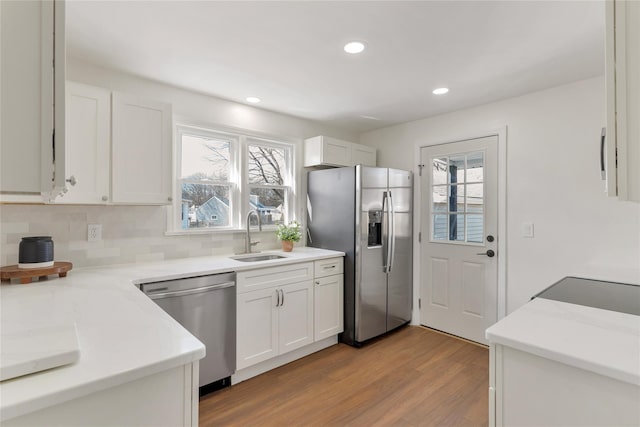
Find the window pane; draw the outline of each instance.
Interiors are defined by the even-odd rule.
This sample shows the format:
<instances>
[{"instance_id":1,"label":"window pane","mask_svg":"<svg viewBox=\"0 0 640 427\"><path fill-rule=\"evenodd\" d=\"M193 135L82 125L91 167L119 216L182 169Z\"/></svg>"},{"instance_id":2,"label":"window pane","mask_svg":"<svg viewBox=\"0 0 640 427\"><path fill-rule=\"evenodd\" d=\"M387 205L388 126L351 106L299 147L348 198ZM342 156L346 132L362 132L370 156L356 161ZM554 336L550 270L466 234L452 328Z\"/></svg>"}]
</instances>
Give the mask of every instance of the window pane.
<instances>
[{"instance_id":1,"label":"window pane","mask_svg":"<svg viewBox=\"0 0 640 427\"><path fill-rule=\"evenodd\" d=\"M210 180L225 181L229 180L230 160L230 142L224 140L192 135L182 134L182 146L181 178L186 179Z\"/></svg>"},{"instance_id":2,"label":"window pane","mask_svg":"<svg viewBox=\"0 0 640 427\"><path fill-rule=\"evenodd\" d=\"M467 212L483 212L483 206L484 202L483 193L483 183L477 184L467 184Z\"/></svg>"},{"instance_id":3,"label":"window pane","mask_svg":"<svg viewBox=\"0 0 640 427\"><path fill-rule=\"evenodd\" d=\"M449 216L449 241L464 241L465 237L465 215L459 214L453 214Z\"/></svg>"},{"instance_id":4,"label":"window pane","mask_svg":"<svg viewBox=\"0 0 640 427\"><path fill-rule=\"evenodd\" d=\"M213 185L207 184L182 184L182 229L226 226L230 226L229 194L230 190L228 186Z\"/></svg>"},{"instance_id":5,"label":"window pane","mask_svg":"<svg viewBox=\"0 0 640 427\"><path fill-rule=\"evenodd\" d=\"M453 156L449 159L449 178L451 183L461 183L465 182L465 155L459 155Z\"/></svg>"},{"instance_id":6,"label":"window pane","mask_svg":"<svg viewBox=\"0 0 640 427\"><path fill-rule=\"evenodd\" d=\"M439 240L444 241L448 240L448 215L433 215L433 240Z\"/></svg>"},{"instance_id":7,"label":"window pane","mask_svg":"<svg viewBox=\"0 0 640 427\"><path fill-rule=\"evenodd\" d=\"M432 212L440 211L444 211L444 212L448 211L448 196L449 186L445 185L440 185L438 186L434 186L432 190Z\"/></svg>"},{"instance_id":8,"label":"window pane","mask_svg":"<svg viewBox=\"0 0 640 427\"><path fill-rule=\"evenodd\" d=\"M483 234L484 236L483 227L483 215L467 215L467 242L482 243L483 241Z\"/></svg>"},{"instance_id":9,"label":"window pane","mask_svg":"<svg viewBox=\"0 0 640 427\"><path fill-rule=\"evenodd\" d=\"M475 152L467 154L467 182L483 182L484 152Z\"/></svg>"},{"instance_id":10,"label":"window pane","mask_svg":"<svg viewBox=\"0 0 640 427\"><path fill-rule=\"evenodd\" d=\"M286 173L285 153L285 149L253 145L248 145L248 180L250 184L267 184L284 185L284 177Z\"/></svg>"},{"instance_id":11,"label":"window pane","mask_svg":"<svg viewBox=\"0 0 640 427\"><path fill-rule=\"evenodd\" d=\"M280 224L284 222L284 202L286 199L286 189L262 188L251 188L249 198L250 208L258 211L261 217L262 223L263 225ZM251 225L257 225L257 221L253 215L251 221Z\"/></svg>"},{"instance_id":12,"label":"window pane","mask_svg":"<svg viewBox=\"0 0 640 427\"><path fill-rule=\"evenodd\" d=\"M447 175L447 170L448 158L434 158L432 168L432 185L448 184Z\"/></svg>"},{"instance_id":13,"label":"window pane","mask_svg":"<svg viewBox=\"0 0 640 427\"><path fill-rule=\"evenodd\" d=\"M462 183L461 185L452 185L450 189L449 202L449 210L452 212L464 212L464 203L465 187Z\"/></svg>"}]
</instances>

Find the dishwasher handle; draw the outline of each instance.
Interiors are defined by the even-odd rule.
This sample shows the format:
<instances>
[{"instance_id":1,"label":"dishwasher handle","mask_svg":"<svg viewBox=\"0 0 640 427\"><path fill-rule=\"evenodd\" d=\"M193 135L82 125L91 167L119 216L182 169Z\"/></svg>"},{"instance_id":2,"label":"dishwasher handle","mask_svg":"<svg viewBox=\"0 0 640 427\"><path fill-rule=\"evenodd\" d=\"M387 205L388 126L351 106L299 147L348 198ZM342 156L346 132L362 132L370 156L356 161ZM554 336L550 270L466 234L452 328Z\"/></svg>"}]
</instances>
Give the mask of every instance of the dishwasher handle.
<instances>
[{"instance_id":1,"label":"dishwasher handle","mask_svg":"<svg viewBox=\"0 0 640 427\"><path fill-rule=\"evenodd\" d=\"M163 292L157 293L148 293L154 291L149 291L145 292L152 300L171 297L183 296L207 292L215 290L227 288L235 286L235 282L227 282L219 284L211 285L196 288L177 291L173 291L165 292L168 288L161 288L157 290Z\"/></svg>"}]
</instances>

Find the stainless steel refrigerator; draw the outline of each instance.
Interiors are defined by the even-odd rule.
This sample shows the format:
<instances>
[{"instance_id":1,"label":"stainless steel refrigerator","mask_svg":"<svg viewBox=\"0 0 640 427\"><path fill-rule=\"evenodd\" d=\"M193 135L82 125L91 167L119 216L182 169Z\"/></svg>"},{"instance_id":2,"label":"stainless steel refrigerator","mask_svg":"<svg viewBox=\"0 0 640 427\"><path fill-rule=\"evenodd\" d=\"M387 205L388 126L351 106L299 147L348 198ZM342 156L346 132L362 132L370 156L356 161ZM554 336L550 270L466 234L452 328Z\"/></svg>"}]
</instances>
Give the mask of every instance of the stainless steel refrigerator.
<instances>
[{"instance_id":1,"label":"stainless steel refrigerator","mask_svg":"<svg viewBox=\"0 0 640 427\"><path fill-rule=\"evenodd\" d=\"M358 346L365 341L408 323L411 319L412 293L412 172L385 168L356 166L351 167L319 170L308 172L307 219L308 234L307 244L314 247L345 251L344 278L344 331L340 339L347 344Z\"/></svg>"}]
</instances>

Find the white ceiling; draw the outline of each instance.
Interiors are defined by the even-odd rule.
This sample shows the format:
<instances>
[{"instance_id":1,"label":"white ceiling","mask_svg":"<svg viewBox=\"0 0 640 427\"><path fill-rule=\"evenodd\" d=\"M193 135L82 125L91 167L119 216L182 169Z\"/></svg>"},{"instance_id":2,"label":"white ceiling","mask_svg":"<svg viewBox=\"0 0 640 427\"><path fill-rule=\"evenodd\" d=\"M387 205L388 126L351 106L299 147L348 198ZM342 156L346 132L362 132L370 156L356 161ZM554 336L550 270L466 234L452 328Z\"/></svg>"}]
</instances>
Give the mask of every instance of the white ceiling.
<instances>
[{"instance_id":1,"label":"white ceiling","mask_svg":"<svg viewBox=\"0 0 640 427\"><path fill-rule=\"evenodd\" d=\"M604 74L604 4L598 1L196 1L68 1L67 6L68 36L68 55L85 61L245 104L247 95L262 98L259 107L309 119L357 132L365 131L489 102ZM342 48L346 41L363 40L368 48L360 55L347 55ZM450 94L438 97L430 92L440 86L450 87Z\"/></svg>"}]
</instances>

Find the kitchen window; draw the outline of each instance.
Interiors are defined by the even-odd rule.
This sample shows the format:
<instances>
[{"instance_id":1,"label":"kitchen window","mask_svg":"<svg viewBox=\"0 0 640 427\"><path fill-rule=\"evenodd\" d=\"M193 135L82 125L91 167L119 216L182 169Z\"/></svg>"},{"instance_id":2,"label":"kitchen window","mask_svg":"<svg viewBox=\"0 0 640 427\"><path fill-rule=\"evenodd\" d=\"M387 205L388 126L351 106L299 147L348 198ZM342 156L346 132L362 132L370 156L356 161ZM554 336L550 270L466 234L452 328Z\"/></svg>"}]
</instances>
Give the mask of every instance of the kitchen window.
<instances>
[{"instance_id":1,"label":"kitchen window","mask_svg":"<svg viewBox=\"0 0 640 427\"><path fill-rule=\"evenodd\" d=\"M293 144L237 133L229 133L217 130L183 125L177 125L176 130L176 186L174 206L173 232L190 232L239 229L245 225L244 221L248 212L253 209L259 214L264 226L273 226L290 221L293 202ZM252 226L257 224L256 217L252 216Z\"/></svg>"}]
</instances>

